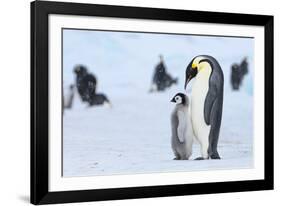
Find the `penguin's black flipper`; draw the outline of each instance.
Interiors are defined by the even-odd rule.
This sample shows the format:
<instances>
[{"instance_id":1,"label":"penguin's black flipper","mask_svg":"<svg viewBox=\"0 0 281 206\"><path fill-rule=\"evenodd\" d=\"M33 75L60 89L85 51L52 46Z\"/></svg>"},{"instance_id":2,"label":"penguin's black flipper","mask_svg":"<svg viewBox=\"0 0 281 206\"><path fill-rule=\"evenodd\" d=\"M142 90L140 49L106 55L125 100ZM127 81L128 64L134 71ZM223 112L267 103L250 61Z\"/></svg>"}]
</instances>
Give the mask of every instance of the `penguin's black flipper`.
<instances>
[{"instance_id":1,"label":"penguin's black flipper","mask_svg":"<svg viewBox=\"0 0 281 206\"><path fill-rule=\"evenodd\" d=\"M220 126L221 124L222 112L220 108L222 107L222 103L223 102L219 101L219 98L216 98L213 104L212 109L210 115L210 124L211 126L209 136L209 143L208 154L211 159L220 159L220 157L217 150L217 146L219 137Z\"/></svg>"},{"instance_id":2,"label":"penguin's black flipper","mask_svg":"<svg viewBox=\"0 0 281 206\"><path fill-rule=\"evenodd\" d=\"M210 84L209 86L209 90L206 97L204 105L204 119L207 125L210 125L210 120L212 108L217 96L217 90L215 85Z\"/></svg>"}]
</instances>

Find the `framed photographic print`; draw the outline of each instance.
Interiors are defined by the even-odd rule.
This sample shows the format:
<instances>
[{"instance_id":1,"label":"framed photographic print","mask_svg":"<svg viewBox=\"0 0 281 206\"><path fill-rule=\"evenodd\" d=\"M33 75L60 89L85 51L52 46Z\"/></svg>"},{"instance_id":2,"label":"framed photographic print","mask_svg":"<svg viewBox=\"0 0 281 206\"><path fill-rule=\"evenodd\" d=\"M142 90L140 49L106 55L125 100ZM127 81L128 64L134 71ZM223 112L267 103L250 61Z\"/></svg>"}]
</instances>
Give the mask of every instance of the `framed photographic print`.
<instances>
[{"instance_id":1,"label":"framed photographic print","mask_svg":"<svg viewBox=\"0 0 281 206\"><path fill-rule=\"evenodd\" d=\"M31 203L36 204L59 203L184 195L219 193L273 189L273 16L146 8L55 2L36 1L31 3Z\"/></svg>"}]
</instances>

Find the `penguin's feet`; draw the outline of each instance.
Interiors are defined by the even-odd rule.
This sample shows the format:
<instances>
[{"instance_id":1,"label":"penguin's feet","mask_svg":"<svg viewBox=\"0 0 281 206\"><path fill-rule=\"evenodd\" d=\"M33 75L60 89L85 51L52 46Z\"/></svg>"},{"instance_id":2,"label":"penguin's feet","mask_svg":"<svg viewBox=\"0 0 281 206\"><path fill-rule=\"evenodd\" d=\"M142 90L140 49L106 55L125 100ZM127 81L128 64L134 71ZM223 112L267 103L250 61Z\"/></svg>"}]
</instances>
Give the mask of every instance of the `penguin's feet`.
<instances>
[{"instance_id":1,"label":"penguin's feet","mask_svg":"<svg viewBox=\"0 0 281 206\"><path fill-rule=\"evenodd\" d=\"M219 155L220 154L211 154L210 157L212 159L221 159Z\"/></svg>"},{"instance_id":2,"label":"penguin's feet","mask_svg":"<svg viewBox=\"0 0 281 206\"><path fill-rule=\"evenodd\" d=\"M180 158L178 157L176 157L172 160L180 160Z\"/></svg>"}]
</instances>

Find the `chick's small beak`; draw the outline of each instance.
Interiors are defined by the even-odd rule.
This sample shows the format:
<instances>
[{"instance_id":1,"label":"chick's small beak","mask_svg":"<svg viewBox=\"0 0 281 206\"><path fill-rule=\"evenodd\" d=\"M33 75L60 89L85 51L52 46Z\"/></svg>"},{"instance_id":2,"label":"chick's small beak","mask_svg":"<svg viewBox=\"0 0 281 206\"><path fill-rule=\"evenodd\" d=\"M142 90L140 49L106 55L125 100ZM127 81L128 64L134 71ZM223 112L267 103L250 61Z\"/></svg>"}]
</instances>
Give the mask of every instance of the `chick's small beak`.
<instances>
[{"instance_id":1,"label":"chick's small beak","mask_svg":"<svg viewBox=\"0 0 281 206\"><path fill-rule=\"evenodd\" d=\"M171 102L175 102L175 99L174 98L169 101Z\"/></svg>"}]
</instances>

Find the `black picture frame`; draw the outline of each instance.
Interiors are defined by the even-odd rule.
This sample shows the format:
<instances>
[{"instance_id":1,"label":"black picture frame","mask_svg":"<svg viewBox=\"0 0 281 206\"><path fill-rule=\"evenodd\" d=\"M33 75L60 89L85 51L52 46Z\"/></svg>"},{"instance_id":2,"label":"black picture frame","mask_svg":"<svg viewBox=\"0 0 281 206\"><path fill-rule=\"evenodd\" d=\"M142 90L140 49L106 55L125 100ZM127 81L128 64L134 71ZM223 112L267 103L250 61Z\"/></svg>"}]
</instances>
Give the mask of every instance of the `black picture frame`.
<instances>
[{"instance_id":1,"label":"black picture frame","mask_svg":"<svg viewBox=\"0 0 281 206\"><path fill-rule=\"evenodd\" d=\"M273 169L274 165L273 152L273 55L273 16L242 14L210 12L180 10L115 6L72 3L36 1L31 2L31 169L31 203L36 204L65 203L71 202L92 201L124 199L155 197L187 195L250 191L259 190L271 190L274 186ZM264 139L265 143L264 152L264 172L265 176L263 180L239 181L209 183L174 185L138 187L128 188L102 189L71 191L49 192L48 187L48 139L49 111L48 104L49 100L48 91L49 86L48 69L48 14L80 15L83 16L92 16L162 20L210 23L263 26L265 29L265 45L264 54L265 60L264 68L266 72L264 77L265 83L265 128Z\"/></svg>"}]
</instances>

